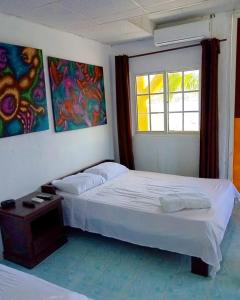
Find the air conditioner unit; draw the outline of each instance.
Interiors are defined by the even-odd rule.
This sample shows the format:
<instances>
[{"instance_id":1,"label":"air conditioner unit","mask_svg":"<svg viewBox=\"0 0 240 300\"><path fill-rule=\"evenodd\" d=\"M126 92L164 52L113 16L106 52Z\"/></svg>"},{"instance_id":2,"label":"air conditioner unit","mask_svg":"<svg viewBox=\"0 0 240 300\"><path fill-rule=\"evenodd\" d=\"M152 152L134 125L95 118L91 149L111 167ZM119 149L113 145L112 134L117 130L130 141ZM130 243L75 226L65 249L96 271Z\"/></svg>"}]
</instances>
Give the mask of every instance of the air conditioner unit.
<instances>
[{"instance_id":1,"label":"air conditioner unit","mask_svg":"<svg viewBox=\"0 0 240 300\"><path fill-rule=\"evenodd\" d=\"M199 41L205 38L209 38L211 35L211 25L210 20L203 20L199 21L196 21L191 23L176 25L174 26L161 28L154 30L154 40L155 46L163 46L182 43L194 41Z\"/></svg>"}]
</instances>

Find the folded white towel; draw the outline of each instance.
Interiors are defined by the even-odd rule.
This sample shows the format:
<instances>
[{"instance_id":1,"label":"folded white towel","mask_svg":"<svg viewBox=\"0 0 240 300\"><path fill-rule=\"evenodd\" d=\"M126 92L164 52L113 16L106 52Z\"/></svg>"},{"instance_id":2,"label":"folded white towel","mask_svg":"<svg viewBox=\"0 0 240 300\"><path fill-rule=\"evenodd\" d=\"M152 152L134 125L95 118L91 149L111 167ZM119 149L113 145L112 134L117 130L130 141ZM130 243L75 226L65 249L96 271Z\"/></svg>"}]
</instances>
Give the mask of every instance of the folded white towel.
<instances>
[{"instance_id":1,"label":"folded white towel","mask_svg":"<svg viewBox=\"0 0 240 300\"><path fill-rule=\"evenodd\" d=\"M209 198L204 194L195 192L183 192L175 193L171 192L169 193L159 197L161 207L163 212L165 212L169 213L179 211L185 209L204 209L211 208L211 202Z\"/></svg>"}]
</instances>

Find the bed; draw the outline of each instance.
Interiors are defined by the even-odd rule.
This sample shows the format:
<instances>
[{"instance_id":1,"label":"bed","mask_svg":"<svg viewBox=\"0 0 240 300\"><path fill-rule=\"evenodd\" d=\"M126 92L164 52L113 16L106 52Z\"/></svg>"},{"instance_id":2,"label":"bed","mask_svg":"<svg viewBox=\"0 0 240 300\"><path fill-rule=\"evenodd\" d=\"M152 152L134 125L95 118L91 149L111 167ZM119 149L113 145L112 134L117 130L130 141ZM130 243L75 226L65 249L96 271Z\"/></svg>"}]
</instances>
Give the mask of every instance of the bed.
<instances>
[{"instance_id":1,"label":"bed","mask_svg":"<svg viewBox=\"0 0 240 300\"><path fill-rule=\"evenodd\" d=\"M53 191L63 196L63 210L65 225L132 243L192 256L192 272L204 276L214 276L219 269L222 258L220 246L234 206L234 199L239 195L230 180L216 179L203 179L150 172L130 170L78 195L54 189ZM172 213L163 212L159 203L159 195L163 189L174 187L190 187L205 193L209 197L212 207L208 209L199 209L183 210Z\"/></svg>"},{"instance_id":2,"label":"bed","mask_svg":"<svg viewBox=\"0 0 240 300\"><path fill-rule=\"evenodd\" d=\"M36 277L14 269L1 264L0 265L0 300L17 300L21 299L28 300L65 300L91 300L83 295L65 289L41 279Z\"/></svg>"}]
</instances>

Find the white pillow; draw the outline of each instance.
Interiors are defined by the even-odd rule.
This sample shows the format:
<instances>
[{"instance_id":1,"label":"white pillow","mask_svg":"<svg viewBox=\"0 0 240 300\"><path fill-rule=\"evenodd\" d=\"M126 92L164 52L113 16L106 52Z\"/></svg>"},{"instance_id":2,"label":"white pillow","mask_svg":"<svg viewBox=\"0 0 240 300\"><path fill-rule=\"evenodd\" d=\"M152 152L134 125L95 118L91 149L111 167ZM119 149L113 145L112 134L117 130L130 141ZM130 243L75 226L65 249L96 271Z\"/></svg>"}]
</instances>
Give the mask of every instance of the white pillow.
<instances>
[{"instance_id":1,"label":"white pillow","mask_svg":"<svg viewBox=\"0 0 240 300\"><path fill-rule=\"evenodd\" d=\"M88 173L100 175L106 179L107 180L109 180L119 176L123 174L128 172L129 170L128 168L118 163L112 162L105 162L98 165L85 170L84 173Z\"/></svg>"},{"instance_id":2,"label":"white pillow","mask_svg":"<svg viewBox=\"0 0 240 300\"><path fill-rule=\"evenodd\" d=\"M52 184L57 188L62 191L78 195L86 191L102 184L106 181L102 176L93 174L81 173L79 173L75 175L68 176L62 179L52 181Z\"/></svg>"}]
</instances>

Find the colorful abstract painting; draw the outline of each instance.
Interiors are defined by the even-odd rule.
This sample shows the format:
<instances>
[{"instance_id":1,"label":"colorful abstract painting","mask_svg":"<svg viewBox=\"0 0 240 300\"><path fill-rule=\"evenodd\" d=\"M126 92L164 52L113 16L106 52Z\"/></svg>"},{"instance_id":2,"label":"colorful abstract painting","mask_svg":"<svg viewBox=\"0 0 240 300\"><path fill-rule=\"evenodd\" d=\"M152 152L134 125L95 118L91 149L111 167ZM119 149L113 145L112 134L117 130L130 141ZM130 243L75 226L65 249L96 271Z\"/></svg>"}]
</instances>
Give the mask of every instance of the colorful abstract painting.
<instances>
[{"instance_id":1,"label":"colorful abstract painting","mask_svg":"<svg viewBox=\"0 0 240 300\"><path fill-rule=\"evenodd\" d=\"M49 128L47 111L47 107L44 76L42 50L33 48L0 43L0 137L5 137L34 132L45 130Z\"/></svg>"},{"instance_id":2,"label":"colorful abstract painting","mask_svg":"<svg viewBox=\"0 0 240 300\"><path fill-rule=\"evenodd\" d=\"M55 131L59 132L106 124L107 123L106 116L106 109L104 87L103 68L101 67L52 57L48 57L48 61L52 98L55 127Z\"/></svg>"}]
</instances>

